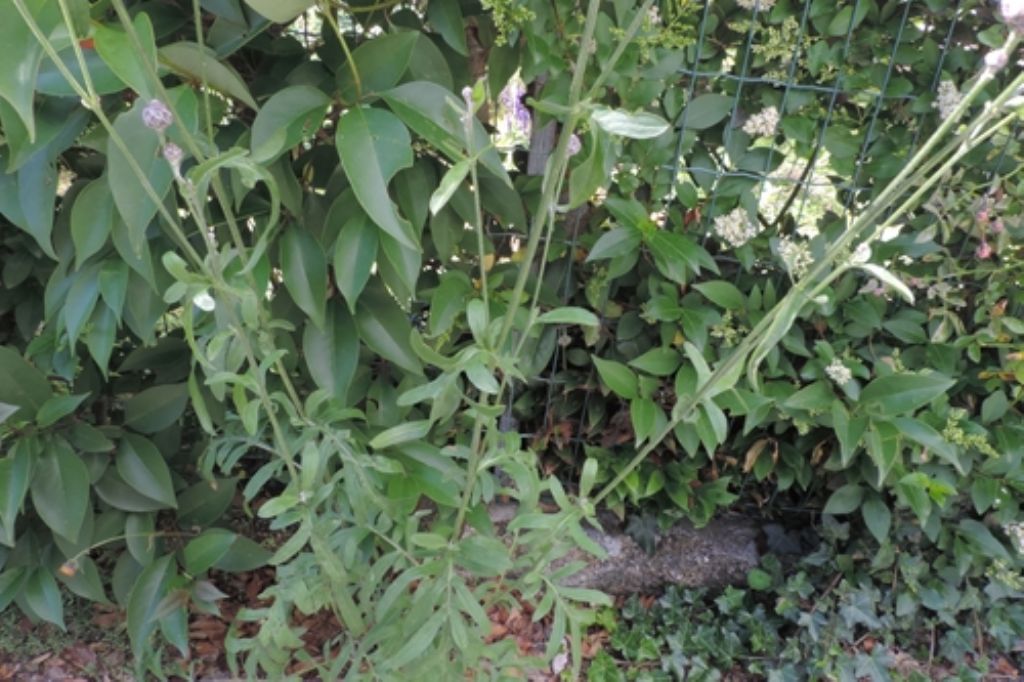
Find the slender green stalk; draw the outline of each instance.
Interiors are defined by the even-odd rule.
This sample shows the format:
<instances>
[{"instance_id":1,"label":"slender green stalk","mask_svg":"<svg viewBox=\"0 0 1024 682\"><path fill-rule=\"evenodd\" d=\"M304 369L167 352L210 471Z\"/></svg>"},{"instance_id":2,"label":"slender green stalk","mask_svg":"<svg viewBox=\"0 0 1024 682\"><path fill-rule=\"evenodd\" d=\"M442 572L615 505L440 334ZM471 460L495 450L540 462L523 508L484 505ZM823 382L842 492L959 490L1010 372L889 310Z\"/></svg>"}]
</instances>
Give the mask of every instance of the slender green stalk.
<instances>
[{"instance_id":1,"label":"slender green stalk","mask_svg":"<svg viewBox=\"0 0 1024 682\"><path fill-rule=\"evenodd\" d=\"M357 100L362 99L362 80L359 72L343 34L337 21L334 11L329 2L326 2L322 8L322 14L326 19L337 39L346 58L346 63L353 77L357 95Z\"/></svg>"}]
</instances>

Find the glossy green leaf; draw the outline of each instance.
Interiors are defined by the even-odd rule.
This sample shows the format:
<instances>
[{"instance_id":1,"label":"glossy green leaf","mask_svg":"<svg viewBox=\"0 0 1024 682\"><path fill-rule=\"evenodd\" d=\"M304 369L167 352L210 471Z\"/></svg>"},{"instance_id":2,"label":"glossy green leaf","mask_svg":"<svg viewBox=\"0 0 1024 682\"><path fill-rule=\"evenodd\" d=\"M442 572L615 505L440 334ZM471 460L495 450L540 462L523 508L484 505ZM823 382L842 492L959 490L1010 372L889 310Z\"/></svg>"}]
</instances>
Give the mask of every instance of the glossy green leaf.
<instances>
[{"instance_id":1,"label":"glossy green leaf","mask_svg":"<svg viewBox=\"0 0 1024 682\"><path fill-rule=\"evenodd\" d=\"M101 178L90 182L77 196L71 210L71 233L75 248L76 267L80 268L85 261L100 250L106 243L111 233L115 218L113 197L108 182Z\"/></svg>"},{"instance_id":2,"label":"glossy green leaf","mask_svg":"<svg viewBox=\"0 0 1024 682\"><path fill-rule=\"evenodd\" d=\"M459 2L435 2L427 5L427 20L444 39L447 44L458 53L464 56L469 55L465 34L466 28Z\"/></svg>"},{"instance_id":3,"label":"glossy green leaf","mask_svg":"<svg viewBox=\"0 0 1024 682\"><path fill-rule=\"evenodd\" d=\"M53 424L74 412L89 395L89 393L77 395L65 395L53 396L46 401L41 407L36 417L37 425L41 428L45 428Z\"/></svg>"},{"instance_id":4,"label":"glossy green leaf","mask_svg":"<svg viewBox=\"0 0 1024 682\"><path fill-rule=\"evenodd\" d=\"M78 337L86 322L90 318L99 298L98 265L91 265L75 274L63 307L63 322L69 341L73 345L77 343Z\"/></svg>"},{"instance_id":5,"label":"glossy green leaf","mask_svg":"<svg viewBox=\"0 0 1024 682\"><path fill-rule=\"evenodd\" d=\"M211 481L200 481L187 488L178 495L178 519L181 524L187 526L207 526L218 520L229 508L232 504L237 486L237 478L218 478Z\"/></svg>"},{"instance_id":6,"label":"glossy green leaf","mask_svg":"<svg viewBox=\"0 0 1024 682\"><path fill-rule=\"evenodd\" d=\"M907 372L880 377L866 385L860 394L860 400L866 409L887 416L893 416L914 411L942 395L955 384L955 381L937 372L923 373L911 373Z\"/></svg>"},{"instance_id":7,"label":"glossy green leaf","mask_svg":"<svg viewBox=\"0 0 1024 682\"><path fill-rule=\"evenodd\" d=\"M43 251L52 258L56 259L51 237L54 220L54 212L58 178L56 166L46 158L46 154L37 154L21 166L17 174L17 190L20 207L20 214L16 216L8 215L9 220L32 236Z\"/></svg>"},{"instance_id":8,"label":"glossy green leaf","mask_svg":"<svg viewBox=\"0 0 1024 682\"><path fill-rule=\"evenodd\" d=\"M0 96L11 104L21 118L31 138L35 135L33 105L35 81L43 55L43 49L30 30L14 2L2 2L0 6L0 44L3 48L0 52ZM62 21L58 3L52 0L25 0L24 7L46 36Z\"/></svg>"},{"instance_id":9,"label":"glossy green leaf","mask_svg":"<svg viewBox=\"0 0 1024 682\"><path fill-rule=\"evenodd\" d=\"M617 227L602 234L590 251L587 257L588 262L618 257L634 251L638 248L641 242L641 232L633 227Z\"/></svg>"},{"instance_id":10,"label":"glossy green leaf","mask_svg":"<svg viewBox=\"0 0 1024 682\"><path fill-rule=\"evenodd\" d=\"M743 310L746 306L746 299L740 291L734 284L721 280L715 280L695 284L693 288L700 292L713 303L723 308L733 310Z\"/></svg>"},{"instance_id":11,"label":"glossy green leaf","mask_svg":"<svg viewBox=\"0 0 1024 682\"><path fill-rule=\"evenodd\" d=\"M124 529L126 545L129 551L138 563L143 566L149 565L155 558L157 543L155 524L155 513L131 513L126 516Z\"/></svg>"},{"instance_id":12,"label":"glossy green leaf","mask_svg":"<svg viewBox=\"0 0 1024 682\"><path fill-rule=\"evenodd\" d=\"M49 383L42 373L22 358L20 354L10 347L0 346L0 402L21 408L10 420L33 418L37 412L53 393Z\"/></svg>"},{"instance_id":13,"label":"glossy green leaf","mask_svg":"<svg viewBox=\"0 0 1024 682\"><path fill-rule=\"evenodd\" d=\"M95 49L107 67L128 87L136 91L144 101L148 101L154 97L154 84L149 74L151 69L157 65L157 51L153 28L148 14L140 11L132 20L134 31L145 51L145 55L140 55L134 40L124 30L100 23L93 24L93 36Z\"/></svg>"},{"instance_id":14,"label":"glossy green leaf","mask_svg":"<svg viewBox=\"0 0 1024 682\"><path fill-rule=\"evenodd\" d=\"M56 533L72 542L76 542L85 517L90 495L89 472L82 459L64 443L46 448L34 461L31 485L31 497L35 510L45 523Z\"/></svg>"},{"instance_id":15,"label":"glossy green leaf","mask_svg":"<svg viewBox=\"0 0 1024 682\"><path fill-rule=\"evenodd\" d=\"M368 215L380 228L407 247L418 249L418 239L409 222L400 217L388 193L388 183L400 169L410 167L413 163L410 137L405 127L399 119L387 111L364 107L356 107L345 112L339 121L336 142L343 166L359 202Z\"/></svg>"},{"instance_id":16,"label":"glossy green leaf","mask_svg":"<svg viewBox=\"0 0 1024 682\"><path fill-rule=\"evenodd\" d=\"M285 286L298 307L310 317L314 324L322 329L325 325L327 285L327 264L323 249L310 234L296 225L288 227L280 238L280 264Z\"/></svg>"},{"instance_id":17,"label":"glossy green leaf","mask_svg":"<svg viewBox=\"0 0 1024 682\"><path fill-rule=\"evenodd\" d=\"M333 262L335 280L351 312L355 311L359 296L368 281L377 256L379 238L377 229L363 211L356 211L345 223L341 229L335 242Z\"/></svg>"},{"instance_id":18,"label":"glossy green leaf","mask_svg":"<svg viewBox=\"0 0 1024 682\"><path fill-rule=\"evenodd\" d=\"M878 470L878 485L881 486L890 472L902 458L902 444L899 430L890 423L883 421L873 422L865 435L865 445L868 453Z\"/></svg>"},{"instance_id":19,"label":"glossy green leaf","mask_svg":"<svg viewBox=\"0 0 1024 682\"><path fill-rule=\"evenodd\" d=\"M126 433L122 438L116 457L116 468L124 482L141 495L161 503L167 507L176 507L176 500L169 469L160 451L146 438Z\"/></svg>"},{"instance_id":20,"label":"glossy green leaf","mask_svg":"<svg viewBox=\"0 0 1024 682\"><path fill-rule=\"evenodd\" d=\"M218 562L230 549L237 535L230 531L218 528L213 528L205 531L197 537L189 541L184 548L184 560L185 570L193 576L197 576L206 572Z\"/></svg>"},{"instance_id":21,"label":"glossy green leaf","mask_svg":"<svg viewBox=\"0 0 1024 682\"><path fill-rule=\"evenodd\" d=\"M732 109L733 103L733 97L719 94L705 94L697 97L687 105L679 119L687 129L703 130L712 126L724 119Z\"/></svg>"},{"instance_id":22,"label":"glossy green leaf","mask_svg":"<svg viewBox=\"0 0 1024 682\"><path fill-rule=\"evenodd\" d=\"M128 512L146 512L157 511L169 507L166 503L150 498L137 491L122 478L115 467L108 467L100 479L95 484L93 488L100 499L115 509Z\"/></svg>"},{"instance_id":23,"label":"glossy green leaf","mask_svg":"<svg viewBox=\"0 0 1024 682\"><path fill-rule=\"evenodd\" d=\"M24 587L24 596L28 605L36 615L46 621L54 624L64 630L63 605L60 593L55 579L50 571L41 567L35 569L28 578Z\"/></svg>"},{"instance_id":24,"label":"glossy green leaf","mask_svg":"<svg viewBox=\"0 0 1024 682\"><path fill-rule=\"evenodd\" d=\"M15 525L28 490L32 472L32 455L26 447L20 447L15 445L0 462L0 534L0 542L10 547L14 547L15 539Z\"/></svg>"},{"instance_id":25,"label":"glossy green leaf","mask_svg":"<svg viewBox=\"0 0 1024 682\"><path fill-rule=\"evenodd\" d=\"M275 158L285 151L294 147L321 127L327 110L331 102L330 98L320 90L307 85L297 85L277 90L263 105L252 124L251 143L251 158L258 163L266 163Z\"/></svg>"},{"instance_id":26,"label":"glossy green leaf","mask_svg":"<svg viewBox=\"0 0 1024 682\"><path fill-rule=\"evenodd\" d=\"M240 101L256 111L258 107L245 82L232 67L220 62L212 51L192 42L183 41L159 47L159 58L162 63L178 75L189 81L203 83L216 91Z\"/></svg>"},{"instance_id":27,"label":"glossy green leaf","mask_svg":"<svg viewBox=\"0 0 1024 682\"><path fill-rule=\"evenodd\" d=\"M412 349L409 340L412 326L407 315L403 312L389 295L377 287L365 291L359 302L355 318L360 338L371 350L404 370L417 375L422 375L422 365Z\"/></svg>"},{"instance_id":28,"label":"glossy green leaf","mask_svg":"<svg viewBox=\"0 0 1024 682\"><path fill-rule=\"evenodd\" d=\"M389 107L409 128L432 144L454 162L460 161L465 155L465 131L461 116L465 106L454 94L437 84L423 81L414 81L399 86L382 94ZM507 185L512 186L498 153L491 144L487 133L479 121L474 120L473 152L480 152L479 160L482 166Z\"/></svg>"},{"instance_id":29,"label":"glossy green leaf","mask_svg":"<svg viewBox=\"0 0 1024 682\"><path fill-rule=\"evenodd\" d=\"M339 402L345 403L349 387L359 362L359 342L353 318L339 302L333 301L328 305L325 323L322 329L307 324L303 333L303 353L310 375L318 386L326 390Z\"/></svg>"},{"instance_id":30,"label":"glossy green leaf","mask_svg":"<svg viewBox=\"0 0 1024 682\"><path fill-rule=\"evenodd\" d=\"M364 42L353 51L352 58L360 78L358 90L351 69L347 63L339 66L339 89L342 99L348 102L355 102L360 91L364 96L370 93L380 93L397 85L408 69L415 45L420 34L414 31L402 31L379 36Z\"/></svg>"},{"instance_id":31,"label":"glossy green leaf","mask_svg":"<svg viewBox=\"0 0 1024 682\"><path fill-rule=\"evenodd\" d=\"M125 425L136 431L147 434L159 432L177 422L183 414L188 400L187 383L167 384L150 387L124 401L125 417Z\"/></svg>"},{"instance_id":32,"label":"glossy green leaf","mask_svg":"<svg viewBox=\"0 0 1024 682\"><path fill-rule=\"evenodd\" d=\"M247 5L268 19L276 23L285 24L290 22L306 10L316 4L316 0L245 0Z\"/></svg>"}]
</instances>

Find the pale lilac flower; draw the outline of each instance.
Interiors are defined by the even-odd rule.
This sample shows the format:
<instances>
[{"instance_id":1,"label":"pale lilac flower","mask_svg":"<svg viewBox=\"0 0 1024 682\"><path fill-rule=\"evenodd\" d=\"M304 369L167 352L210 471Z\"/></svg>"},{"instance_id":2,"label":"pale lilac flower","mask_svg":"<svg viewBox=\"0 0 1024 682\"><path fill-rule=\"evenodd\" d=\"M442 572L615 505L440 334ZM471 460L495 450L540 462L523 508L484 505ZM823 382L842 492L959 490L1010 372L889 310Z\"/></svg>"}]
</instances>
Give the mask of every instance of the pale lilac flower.
<instances>
[{"instance_id":1,"label":"pale lilac flower","mask_svg":"<svg viewBox=\"0 0 1024 682\"><path fill-rule=\"evenodd\" d=\"M1005 229L1005 224L1001 218L998 218L994 221L993 221L990 228L993 234L1001 234Z\"/></svg>"},{"instance_id":2,"label":"pale lilac flower","mask_svg":"<svg viewBox=\"0 0 1024 682\"><path fill-rule=\"evenodd\" d=\"M826 366L825 371L829 378L839 386L843 386L852 379L852 371L838 358L834 358L828 366Z\"/></svg>"},{"instance_id":3,"label":"pale lilac flower","mask_svg":"<svg viewBox=\"0 0 1024 682\"><path fill-rule=\"evenodd\" d=\"M1004 22L1013 30L1019 32L1024 32L1024 0L1002 0L1000 7Z\"/></svg>"},{"instance_id":4,"label":"pale lilac flower","mask_svg":"<svg viewBox=\"0 0 1024 682\"><path fill-rule=\"evenodd\" d=\"M753 137L762 136L769 137L774 135L778 126L780 118L778 109L774 106L770 106L763 109L749 118L745 123L743 127L744 132Z\"/></svg>"},{"instance_id":5,"label":"pale lilac flower","mask_svg":"<svg viewBox=\"0 0 1024 682\"><path fill-rule=\"evenodd\" d=\"M173 114L169 108L160 100L154 99L145 105L142 111L142 116L143 122L146 127L159 132L163 132L172 125L174 119Z\"/></svg>"},{"instance_id":6,"label":"pale lilac flower","mask_svg":"<svg viewBox=\"0 0 1024 682\"><path fill-rule=\"evenodd\" d=\"M568 153L570 157L575 156L581 150L582 146L580 140L576 134L571 134L569 139L568 146Z\"/></svg>"},{"instance_id":7,"label":"pale lilac flower","mask_svg":"<svg viewBox=\"0 0 1024 682\"><path fill-rule=\"evenodd\" d=\"M995 74L1007 65L1009 57L1005 49L1000 48L991 51L986 54L984 59L985 71L989 74Z\"/></svg>"},{"instance_id":8,"label":"pale lilac flower","mask_svg":"<svg viewBox=\"0 0 1024 682\"><path fill-rule=\"evenodd\" d=\"M871 255L871 249L868 242L863 242L857 246L851 258L851 262L854 264L863 264L869 262Z\"/></svg>"},{"instance_id":9,"label":"pale lilac flower","mask_svg":"<svg viewBox=\"0 0 1024 682\"><path fill-rule=\"evenodd\" d=\"M169 142L163 146L162 153L165 159L171 167L176 179L181 177L180 170L181 164L184 158L184 152L179 146L172 142Z\"/></svg>"},{"instance_id":10,"label":"pale lilac flower","mask_svg":"<svg viewBox=\"0 0 1024 682\"><path fill-rule=\"evenodd\" d=\"M941 119L945 119L949 118L962 100L962 95L953 81L945 80L939 84L936 101L934 105L938 110Z\"/></svg>"},{"instance_id":11,"label":"pale lilac flower","mask_svg":"<svg viewBox=\"0 0 1024 682\"><path fill-rule=\"evenodd\" d=\"M497 123L499 130L506 134L528 138L530 134L532 121L530 112L521 99L526 95L525 87L519 77L512 78L499 95L499 104L501 108L501 114Z\"/></svg>"}]
</instances>

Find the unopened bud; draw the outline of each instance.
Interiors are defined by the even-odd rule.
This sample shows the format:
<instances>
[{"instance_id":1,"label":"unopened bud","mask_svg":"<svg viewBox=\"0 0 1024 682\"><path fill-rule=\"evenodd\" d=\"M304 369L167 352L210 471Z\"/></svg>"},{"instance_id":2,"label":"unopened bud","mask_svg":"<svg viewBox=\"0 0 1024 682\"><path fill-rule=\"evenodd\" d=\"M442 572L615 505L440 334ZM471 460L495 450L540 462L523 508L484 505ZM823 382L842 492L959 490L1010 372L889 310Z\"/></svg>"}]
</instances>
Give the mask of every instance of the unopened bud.
<instances>
[{"instance_id":1,"label":"unopened bud","mask_svg":"<svg viewBox=\"0 0 1024 682\"><path fill-rule=\"evenodd\" d=\"M991 51L986 54L984 58L985 70L993 74L1005 67L1008 62L1008 55L1006 51L1000 48Z\"/></svg>"},{"instance_id":2,"label":"unopened bud","mask_svg":"<svg viewBox=\"0 0 1024 682\"><path fill-rule=\"evenodd\" d=\"M1024 0L1001 0L1000 8L1003 19L1007 26L1013 30L1019 32L1024 32Z\"/></svg>"},{"instance_id":3,"label":"unopened bud","mask_svg":"<svg viewBox=\"0 0 1024 682\"><path fill-rule=\"evenodd\" d=\"M179 146L172 142L169 142L163 146L162 153L165 159L171 167L175 177L180 179L180 170L181 164L184 158L184 152Z\"/></svg>"},{"instance_id":4,"label":"unopened bud","mask_svg":"<svg viewBox=\"0 0 1024 682\"><path fill-rule=\"evenodd\" d=\"M142 117L144 125L153 130L160 132L164 131L172 125L174 119L171 110L160 100L154 99L145 105L142 111Z\"/></svg>"},{"instance_id":5,"label":"unopened bud","mask_svg":"<svg viewBox=\"0 0 1024 682\"><path fill-rule=\"evenodd\" d=\"M991 246L986 240L982 240L981 244L977 248L975 254L979 260L986 260L992 256L993 250Z\"/></svg>"},{"instance_id":6,"label":"unopened bud","mask_svg":"<svg viewBox=\"0 0 1024 682\"><path fill-rule=\"evenodd\" d=\"M568 153L570 157L576 155L581 150L582 146L580 140L576 134L571 134L568 143Z\"/></svg>"}]
</instances>

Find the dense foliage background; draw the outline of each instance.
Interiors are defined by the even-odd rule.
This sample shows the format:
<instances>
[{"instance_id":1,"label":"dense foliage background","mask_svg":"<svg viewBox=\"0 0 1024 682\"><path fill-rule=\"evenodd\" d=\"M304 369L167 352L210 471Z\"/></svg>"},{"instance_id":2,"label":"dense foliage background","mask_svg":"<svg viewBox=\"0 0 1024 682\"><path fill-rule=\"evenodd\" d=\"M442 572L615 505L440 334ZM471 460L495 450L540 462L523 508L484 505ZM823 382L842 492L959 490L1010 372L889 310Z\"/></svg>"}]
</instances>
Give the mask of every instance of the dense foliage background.
<instances>
[{"instance_id":1,"label":"dense foliage background","mask_svg":"<svg viewBox=\"0 0 1024 682\"><path fill-rule=\"evenodd\" d=\"M572 633L572 666L582 665L579 637L605 596L562 587L547 567L574 544L596 550L579 525L598 501L616 512L640 541L654 545L657 527L684 518L701 525L724 508L818 528L810 566L788 572L771 560L750 579L760 607L731 591L712 606L724 614L772 608L771 633L749 645L762 661L689 650L664 659L665 674L740 666L761 674L888 675L899 652L979 671L1020 645L1022 573L1024 314L1019 123L999 93L1021 73L1014 48L997 69L982 60L1007 40L1008 28L991 4L966 1L511 2L336 2L308 0L14 0L0 5L0 250L0 543L0 608L13 603L30 617L62 625L64 591L121 607L140 668L163 674L164 641L187 656L189 615L218 609L218 574L274 565L277 581L236 618L228 639L228 664L250 675L301 671L388 679L475 670L510 675L531 664L511 641L488 641L488 608L525 601L550 622L549 660ZM338 636L310 657L293 616L328 610L338 615ZM922 175L899 175L945 119L969 152L948 168L937 164L961 147L932 146ZM909 212L884 203L886 192L940 179ZM486 516L488 502L513 498L520 514L501 537ZM997 110L1009 115L982 140L954 120ZM838 258L831 250L866 213L887 230L861 233ZM703 383L739 357L740 367L708 392ZM623 675L605 652L591 675ZM767 341L744 351L743 338L767 326Z\"/></svg>"}]
</instances>

